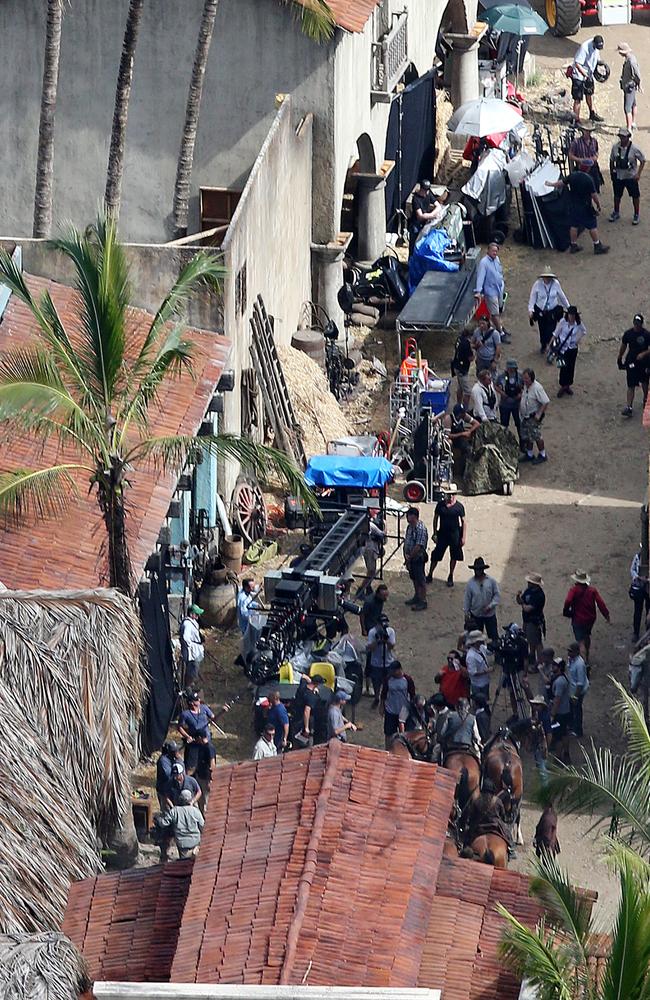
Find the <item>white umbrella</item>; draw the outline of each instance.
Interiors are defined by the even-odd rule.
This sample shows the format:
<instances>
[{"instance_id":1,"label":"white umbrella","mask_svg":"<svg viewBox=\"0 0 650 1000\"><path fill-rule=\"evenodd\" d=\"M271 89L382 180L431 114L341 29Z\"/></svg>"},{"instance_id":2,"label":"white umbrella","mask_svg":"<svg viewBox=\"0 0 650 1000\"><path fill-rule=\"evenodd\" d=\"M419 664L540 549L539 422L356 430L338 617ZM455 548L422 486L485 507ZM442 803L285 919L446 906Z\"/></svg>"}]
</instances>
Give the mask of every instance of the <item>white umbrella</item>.
<instances>
[{"instance_id":1,"label":"white umbrella","mask_svg":"<svg viewBox=\"0 0 650 1000\"><path fill-rule=\"evenodd\" d=\"M481 137L501 132L507 132L521 123L522 119L520 114L508 103L499 99L491 98L481 98L466 102L457 109L451 117L448 124L449 131L463 135Z\"/></svg>"}]
</instances>

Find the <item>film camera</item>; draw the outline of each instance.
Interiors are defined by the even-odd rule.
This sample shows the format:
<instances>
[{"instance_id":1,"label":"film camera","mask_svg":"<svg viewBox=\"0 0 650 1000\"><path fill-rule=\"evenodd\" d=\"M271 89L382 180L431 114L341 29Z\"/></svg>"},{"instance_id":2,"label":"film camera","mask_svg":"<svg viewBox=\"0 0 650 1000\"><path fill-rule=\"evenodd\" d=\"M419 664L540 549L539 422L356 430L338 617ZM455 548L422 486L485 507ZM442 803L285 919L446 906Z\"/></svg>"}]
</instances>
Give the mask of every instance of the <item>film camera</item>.
<instances>
[{"instance_id":1,"label":"film camera","mask_svg":"<svg viewBox=\"0 0 650 1000\"><path fill-rule=\"evenodd\" d=\"M525 669L528 647L527 641L520 627L515 623L510 623L502 628L503 635L496 640L487 644L490 651L494 653L496 662L501 666L504 674L518 673Z\"/></svg>"}]
</instances>

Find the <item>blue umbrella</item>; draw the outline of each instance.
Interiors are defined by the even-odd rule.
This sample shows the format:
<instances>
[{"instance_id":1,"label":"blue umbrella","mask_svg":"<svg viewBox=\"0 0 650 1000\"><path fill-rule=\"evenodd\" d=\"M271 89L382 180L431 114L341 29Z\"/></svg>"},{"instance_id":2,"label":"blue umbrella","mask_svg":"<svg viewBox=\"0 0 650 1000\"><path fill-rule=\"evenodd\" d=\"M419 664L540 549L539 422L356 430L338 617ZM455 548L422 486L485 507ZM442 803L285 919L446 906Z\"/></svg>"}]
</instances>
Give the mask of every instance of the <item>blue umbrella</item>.
<instances>
[{"instance_id":1,"label":"blue umbrella","mask_svg":"<svg viewBox=\"0 0 650 1000\"><path fill-rule=\"evenodd\" d=\"M498 3L486 10L480 17L494 29L521 37L535 35L543 35L549 31L549 25L532 9L512 3Z\"/></svg>"}]
</instances>

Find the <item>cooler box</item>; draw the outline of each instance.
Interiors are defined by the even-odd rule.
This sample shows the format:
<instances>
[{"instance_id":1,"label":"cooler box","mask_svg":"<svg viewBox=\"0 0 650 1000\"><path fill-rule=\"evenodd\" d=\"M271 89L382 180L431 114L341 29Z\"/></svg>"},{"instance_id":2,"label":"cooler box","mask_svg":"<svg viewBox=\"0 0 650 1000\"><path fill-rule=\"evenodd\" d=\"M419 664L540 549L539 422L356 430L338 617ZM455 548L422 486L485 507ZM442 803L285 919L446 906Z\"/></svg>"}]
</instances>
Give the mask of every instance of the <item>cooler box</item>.
<instances>
[{"instance_id":1,"label":"cooler box","mask_svg":"<svg viewBox=\"0 0 650 1000\"><path fill-rule=\"evenodd\" d=\"M439 379L435 381L433 388L420 391L420 408L430 408L434 415L445 412L449 405L451 379Z\"/></svg>"}]
</instances>

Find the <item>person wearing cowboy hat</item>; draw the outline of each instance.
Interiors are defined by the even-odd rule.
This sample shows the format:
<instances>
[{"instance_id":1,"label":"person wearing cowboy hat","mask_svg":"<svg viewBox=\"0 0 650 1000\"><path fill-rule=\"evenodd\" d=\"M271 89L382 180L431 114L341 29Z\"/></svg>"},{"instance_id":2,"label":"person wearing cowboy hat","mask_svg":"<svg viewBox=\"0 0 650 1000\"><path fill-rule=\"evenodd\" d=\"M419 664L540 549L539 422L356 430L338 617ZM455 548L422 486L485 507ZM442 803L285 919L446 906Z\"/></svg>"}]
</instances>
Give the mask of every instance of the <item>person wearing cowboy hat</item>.
<instances>
[{"instance_id":1,"label":"person wearing cowboy hat","mask_svg":"<svg viewBox=\"0 0 650 1000\"><path fill-rule=\"evenodd\" d=\"M640 194L639 181L645 165L645 155L640 148L631 142L631 130L626 127L618 130L619 141L613 144L610 155L610 172L614 195L614 208L609 218L610 223L620 220L620 206L623 193L627 191L633 201L633 225L638 225L640 220Z\"/></svg>"},{"instance_id":2,"label":"person wearing cowboy hat","mask_svg":"<svg viewBox=\"0 0 650 1000\"><path fill-rule=\"evenodd\" d=\"M627 127L632 131L636 129L637 91L642 91L639 63L628 43L622 42L617 47L617 51L623 58L623 62L620 80L620 85L623 92L623 108Z\"/></svg>"},{"instance_id":3,"label":"person wearing cowboy hat","mask_svg":"<svg viewBox=\"0 0 650 1000\"><path fill-rule=\"evenodd\" d=\"M467 648L466 659L466 666L470 682L470 690L471 696L474 700L477 695L482 695L489 703L490 691L490 674L493 668L488 659L488 650L484 640L483 632L478 629L472 629L467 634L465 642Z\"/></svg>"},{"instance_id":4,"label":"person wearing cowboy hat","mask_svg":"<svg viewBox=\"0 0 650 1000\"><path fill-rule=\"evenodd\" d=\"M529 319L531 326L536 322L538 326L540 341L540 353L545 353L552 337L556 325L563 314L563 310L569 307L569 301L563 290L559 280L551 268L547 267L541 272L531 288L528 304Z\"/></svg>"},{"instance_id":5,"label":"person wearing cowboy hat","mask_svg":"<svg viewBox=\"0 0 650 1000\"><path fill-rule=\"evenodd\" d=\"M571 169L589 173L593 180L598 194L604 181L598 162L599 149L598 142L593 133L595 126L593 122L588 122L580 123L579 128L581 134L571 142L568 153L569 164Z\"/></svg>"},{"instance_id":6,"label":"person wearing cowboy hat","mask_svg":"<svg viewBox=\"0 0 650 1000\"><path fill-rule=\"evenodd\" d=\"M523 378L518 369L518 363L516 359L508 358L505 364L505 371L498 375L494 384L499 397L499 409L501 425L507 428L512 417L518 437L520 433L519 407L523 388Z\"/></svg>"},{"instance_id":7,"label":"person wearing cowboy hat","mask_svg":"<svg viewBox=\"0 0 650 1000\"><path fill-rule=\"evenodd\" d=\"M534 665L537 661L538 654L542 649L542 640L546 630L545 625L544 610L546 598L543 588L543 580L540 574L531 571L525 578L527 586L523 591L517 591L516 600L522 610L522 626L528 645L529 665Z\"/></svg>"},{"instance_id":8,"label":"person wearing cowboy hat","mask_svg":"<svg viewBox=\"0 0 650 1000\"><path fill-rule=\"evenodd\" d=\"M552 727L550 714L547 702L543 695L535 695L530 701L532 715L531 720L530 740L534 761L539 774L540 784L544 785L548 782L549 774L547 765L548 747L552 734Z\"/></svg>"},{"instance_id":9,"label":"person wearing cowboy hat","mask_svg":"<svg viewBox=\"0 0 650 1000\"><path fill-rule=\"evenodd\" d=\"M491 640L497 641L499 636L496 609L500 602L500 592L496 580L485 572L490 567L480 555L469 567L474 571L474 576L466 583L463 606L466 628L470 628L481 632L485 631Z\"/></svg>"},{"instance_id":10,"label":"person wearing cowboy hat","mask_svg":"<svg viewBox=\"0 0 650 1000\"><path fill-rule=\"evenodd\" d=\"M565 599L563 610L564 617L570 618L575 639L580 645L580 653L585 662L588 664L591 641L591 633L597 617L597 608L608 623L611 624L609 611L603 599L597 589L591 586L591 578L585 570L576 570L571 579L574 585L570 588Z\"/></svg>"},{"instance_id":11,"label":"person wearing cowboy hat","mask_svg":"<svg viewBox=\"0 0 650 1000\"><path fill-rule=\"evenodd\" d=\"M432 535L435 545L431 555L430 567L427 577L427 583L431 583L436 566L442 560L448 548L450 553L450 566L447 581L447 587L454 587L453 575L457 562L464 559L463 550L466 540L466 523L465 508L457 499L457 486L453 483L444 484L442 488L444 496L436 505L434 512Z\"/></svg>"}]
</instances>

